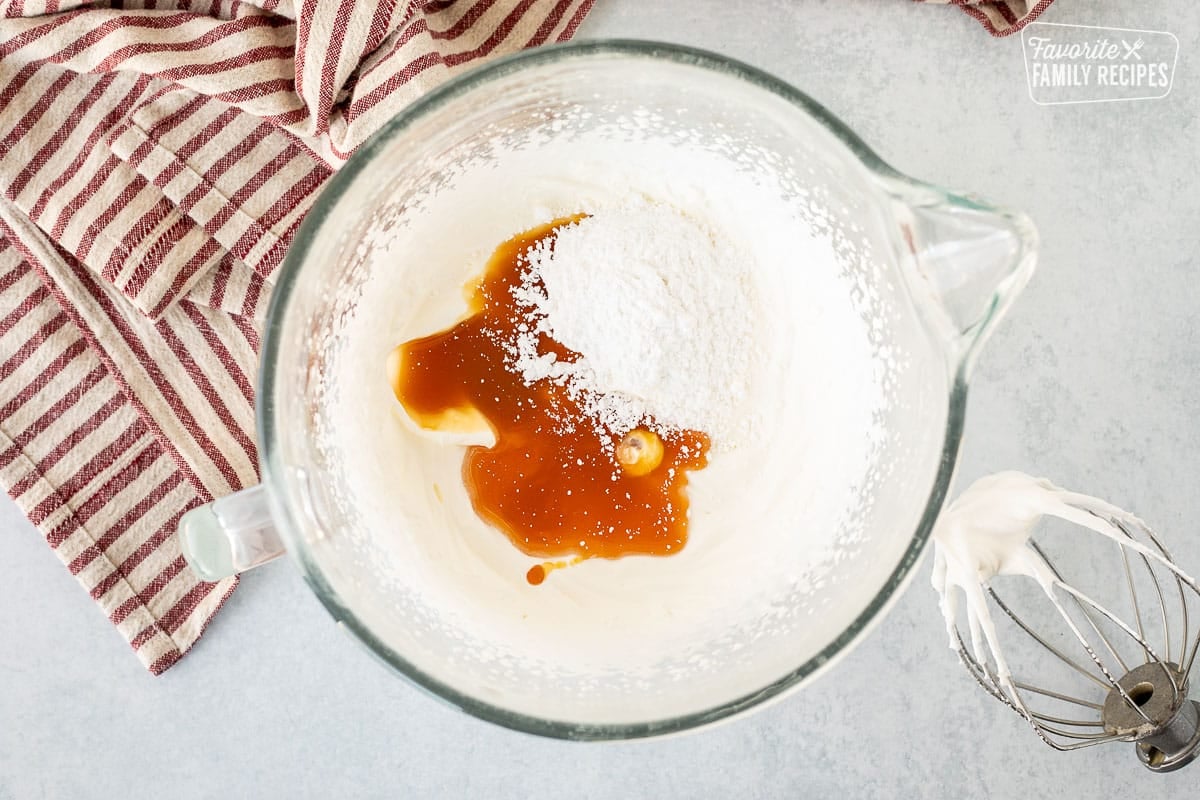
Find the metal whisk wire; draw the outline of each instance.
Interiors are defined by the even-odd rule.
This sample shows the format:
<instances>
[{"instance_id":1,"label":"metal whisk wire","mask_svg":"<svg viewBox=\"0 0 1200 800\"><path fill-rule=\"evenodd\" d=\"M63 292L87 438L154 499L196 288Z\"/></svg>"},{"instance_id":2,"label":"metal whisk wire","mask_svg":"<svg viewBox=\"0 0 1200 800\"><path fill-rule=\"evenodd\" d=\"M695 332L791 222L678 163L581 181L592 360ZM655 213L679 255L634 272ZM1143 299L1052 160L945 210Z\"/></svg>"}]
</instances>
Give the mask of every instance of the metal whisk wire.
<instances>
[{"instance_id":1,"label":"metal whisk wire","mask_svg":"<svg viewBox=\"0 0 1200 800\"><path fill-rule=\"evenodd\" d=\"M1192 632L1189 605L1196 603L1200 610L1200 585L1179 568L1157 535L1139 519L1086 496L1063 492L1045 483L1060 494L1066 505L1092 518L1060 516L1103 534L1117 545L1133 624L1070 584L1041 545L1031 539L1027 544L1053 580L1045 579L1038 596L1046 599L1061 625L1058 640L1029 622L998 590L995 579L981 585L986 601L1000 611L1026 644L1037 644L1042 659L1051 658L1069 674L1088 679L1084 690L1064 689L1014 677L991 637L996 635L994 627L980 631L980 623L969 614L970 647L956 618L952 631L960 659L981 687L1022 716L1045 743L1062 752L1114 741L1138 742L1138 758L1151 770L1164 771L1185 765L1200 749L1200 706L1187 699L1189 679L1200 645L1200 629Z\"/></svg>"}]
</instances>

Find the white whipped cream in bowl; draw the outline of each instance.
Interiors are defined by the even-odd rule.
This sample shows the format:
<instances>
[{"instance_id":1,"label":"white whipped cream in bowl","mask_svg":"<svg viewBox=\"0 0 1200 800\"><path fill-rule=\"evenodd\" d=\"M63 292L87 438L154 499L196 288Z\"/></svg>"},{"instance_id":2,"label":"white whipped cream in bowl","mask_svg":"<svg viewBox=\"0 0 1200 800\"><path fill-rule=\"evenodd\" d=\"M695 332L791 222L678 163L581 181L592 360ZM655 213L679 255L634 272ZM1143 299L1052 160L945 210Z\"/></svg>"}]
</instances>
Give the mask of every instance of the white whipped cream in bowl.
<instances>
[{"instance_id":1,"label":"white whipped cream in bowl","mask_svg":"<svg viewBox=\"0 0 1200 800\"><path fill-rule=\"evenodd\" d=\"M627 738L679 731L730 716L802 684L847 650L896 596L920 556L950 479L960 434L966 373L979 341L1032 267L1031 233L1025 222L897 176L826 112L795 90L746 66L684 47L601 41L540 50L493 63L427 96L391 123L339 172L307 220L280 275L266 336L260 398L265 483L282 540L332 614L396 670L467 711L512 728L567 738ZM486 426L433 432L415 424L391 390L386 364L396 345L449 328L468 311L463 289L479 276L495 247L526 230L576 214L588 217L560 234L561 251L529 256L544 278L544 294L526 298L531 314L584 358L558 375L620 399L596 412L617 419L632 408L704 430L712 440L707 465L688 474L687 544L669 555L587 558L533 585L524 578L534 559L476 513L464 477L464 452L492 441ZM516 342L512 364L536 381L554 370Z\"/></svg>"}]
</instances>

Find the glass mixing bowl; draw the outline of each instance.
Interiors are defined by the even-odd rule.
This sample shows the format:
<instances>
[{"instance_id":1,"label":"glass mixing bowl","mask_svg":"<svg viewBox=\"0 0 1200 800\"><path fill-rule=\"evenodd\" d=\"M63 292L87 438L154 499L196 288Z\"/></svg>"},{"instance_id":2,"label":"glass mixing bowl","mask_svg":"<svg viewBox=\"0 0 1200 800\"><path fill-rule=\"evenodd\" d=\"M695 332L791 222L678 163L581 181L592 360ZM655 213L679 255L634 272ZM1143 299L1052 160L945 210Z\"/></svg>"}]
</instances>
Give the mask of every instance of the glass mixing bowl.
<instances>
[{"instance_id":1,"label":"glass mixing bowl","mask_svg":"<svg viewBox=\"0 0 1200 800\"><path fill-rule=\"evenodd\" d=\"M302 226L277 278L266 328L257 397L263 484L193 511L180 523L184 551L195 570L212 579L253 566L286 550L336 620L397 672L464 711L501 725L541 735L577 739L623 739L677 732L729 717L796 689L843 656L895 600L921 556L953 475L962 426L968 374L981 341L1034 267L1035 232L1026 219L900 176L820 105L775 77L721 56L675 45L604 40L537 49L496 61L450 82L406 109L359 150L330 182ZM875 370L886 397L873 419L879 433L870 458L847 483L853 494L841 518L811 523L841 526L834 539L847 541L817 579L799 582L772 602L770 630L737 620L686 641L624 641L629 649L662 650L624 670L619 645L610 660L592 670L552 663L515 644L476 641L439 610L410 595L401 575L405 557L385 531L363 530L340 488L346 472L320 443L328 435L329 365L340 356L345 320L354 316L366 274L383 263L372 256L381 231L405 229L423 194L483 169L500 147L537 153L548 142L584 133L633 140L649 132L664 140L711 150L750 169L769 169L782 185L804 193L841 254L837 265L870 327L871 363L844 367ZM838 387L837 367L810 382ZM865 435L857 428L832 431L849 443ZM618 629L607 633L616 646L624 642ZM494 202L508 202L500 187Z\"/></svg>"}]
</instances>

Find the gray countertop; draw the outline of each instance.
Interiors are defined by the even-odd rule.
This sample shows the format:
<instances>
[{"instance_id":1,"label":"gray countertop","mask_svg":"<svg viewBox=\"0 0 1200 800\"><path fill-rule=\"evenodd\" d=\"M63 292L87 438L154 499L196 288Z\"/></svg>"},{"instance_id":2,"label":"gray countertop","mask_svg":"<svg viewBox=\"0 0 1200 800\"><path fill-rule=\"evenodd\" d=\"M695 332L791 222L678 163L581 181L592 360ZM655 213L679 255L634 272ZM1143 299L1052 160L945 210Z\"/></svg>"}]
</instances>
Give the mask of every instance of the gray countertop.
<instances>
[{"instance_id":1,"label":"gray countertop","mask_svg":"<svg viewBox=\"0 0 1200 800\"><path fill-rule=\"evenodd\" d=\"M980 692L946 648L926 562L896 608L859 648L812 686L758 713L713 729L668 740L597 746L545 741L489 726L452 710L397 679L339 633L289 563L275 563L250 574L191 654L161 678L151 678L32 528L5 498L0 512L0 798L411 796L737 797L1149 797L1186 796L1200 769L1160 777L1142 771L1127 744L1061 755L1042 745L1016 716ZM1200 472L1200 337L1192 320L1200 293L1195 262L1200 251L1200 193L1194 188L1200 160L1200 22L1189 1L1057 0L1045 21L1171 30L1181 41L1174 90L1162 101L1042 107L1029 100L1019 37L994 40L964 14L898 0L770 0L739 4L709 0L599 0L580 36L653 37L715 49L775 72L822 101L902 171L1028 211L1041 228L1043 244L1039 270L982 357L971 398L959 481L1006 467L1039 473L1137 512L1162 532L1183 564L1200 571L1200 499L1192 477Z\"/></svg>"}]
</instances>

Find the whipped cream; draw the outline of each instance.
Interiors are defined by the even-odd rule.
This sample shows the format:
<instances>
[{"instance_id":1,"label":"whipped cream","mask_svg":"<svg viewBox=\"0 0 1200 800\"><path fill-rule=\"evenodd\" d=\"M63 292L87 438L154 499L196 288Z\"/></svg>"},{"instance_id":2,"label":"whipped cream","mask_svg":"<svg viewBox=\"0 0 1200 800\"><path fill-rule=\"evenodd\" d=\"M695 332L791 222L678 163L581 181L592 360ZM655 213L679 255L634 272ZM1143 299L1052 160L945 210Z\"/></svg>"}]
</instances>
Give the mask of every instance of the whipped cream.
<instances>
[{"instance_id":1,"label":"whipped cream","mask_svg":"<svg viewBox=\"0 0 1200 800\"><path fill-rule=\"evenodd\" d=\"M1095 600L1058 579L1043 557L1031 545L1030 538L1043 516L1055 516L1113 540L1120 546L1160 563L1191 584L1193 580L1154 550L1127 536L1113 522L1120 522L1130 529L1146 529L1145 523L1125 511L1095 497L1065 490L1047 480L1011 470L978 479L941 513L934 529L935 558L932 582L940 601L951 648L957 652L960 646L956 626L961 614L968 628L971 652L980 664L993 664L1001 688L1020 709L1024 707L1013 685L1013 679L987 601L987 586L995 576L1022 576L1035 581L1076 636L1082 635L1061 603L1062 597L1073 596L1094 608L1100 607Z\"/></svg>"},{"instance_id":2,"label":"whipped cream","mask_svg":"<svg viewBox=\"0 0 1200 800\"><path fill-rule=\"evenodd\" d=\"M360 249L366 275L335 333L337 345L328 356L318 447L338 478L329 491L353 524L344 536L362 539L361 583L393 586L393 615L429 645L429 669L447 674L446 658L485 664L496 685L543 670L557 682L578 676L669 672L689 681L708 670L722 676L753 669L758 685L765 685L813 654L848 624L859 608L839 606L837 590L866 603L856 580L882 586L921 510L920 494L903 516L887 518L902 536L867 567L880 577L832 571L871 543L862 539L863 515L873 511L863 497L885 479L880 455L902 353L879 344L880 296L857 261L875 262L798 185L781 184L779 164L759 168L751 151L717 152L711 145L645 139L624 142L586 134L513 151L489 153L485 168L467 166L417 200L406 200L404 225L379 226ZM743 321L756 346L728 416L753 418L757 424L731 447L715 443L710 465L691 475L689 543L674 556L593 559L553 573L540 587L527 584L524 573L535 563L474 514L462 481L463 445L490 443L489 431L431 434L411 422L393 395L385 374L387 354L399 343L445 329L466 312L462 286L479 274L494 248L514 235L561 216L630 207L632 201L665 204L717 230L752 267L748 296L754 300ZM745 659L743 650L768 637L792 642L770 658ZM588 691L591 678L579 677L576 691ZM406 656L421 664L418 642ZM921 464L937 468L935 450Z\"/></svg>"}]
</instances>

